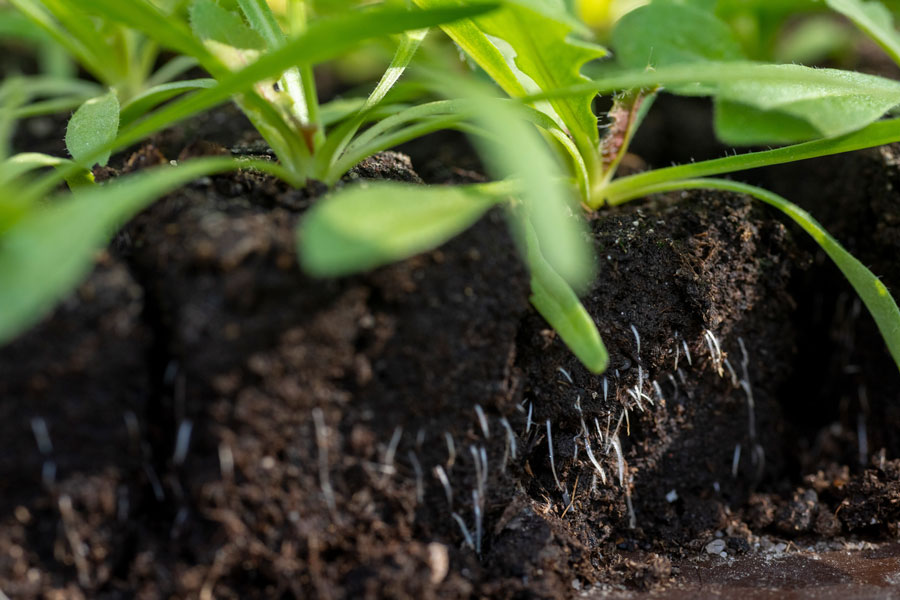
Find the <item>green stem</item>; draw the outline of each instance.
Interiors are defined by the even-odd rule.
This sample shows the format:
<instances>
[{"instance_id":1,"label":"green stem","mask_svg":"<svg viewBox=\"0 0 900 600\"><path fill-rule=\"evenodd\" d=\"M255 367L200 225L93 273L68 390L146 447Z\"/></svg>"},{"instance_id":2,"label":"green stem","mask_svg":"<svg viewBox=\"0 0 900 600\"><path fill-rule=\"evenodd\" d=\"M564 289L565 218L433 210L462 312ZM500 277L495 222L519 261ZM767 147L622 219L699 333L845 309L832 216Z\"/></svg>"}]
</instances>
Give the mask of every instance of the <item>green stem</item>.
<instances>
[{"instance_id":1,"label":"green stem","mask_svg":"<svg viewBox=\"0 0 900 600\"><path fill-rule=\"evenodd\" d=\"M389 132L372 139L363 144L353 144L329 169L324 181L330 184L335 183L342 175L364 159L376 153L396 146L436 131L453 128L459 125L466 117L462 115L452 115L433 117L398 130Z\"/></svg>"},{"instance_id":2,"label":"green stem","mask_svg":"<svg viewBox=\"0 0 900 600\"><path fill-rule=\"evenodd\" d=\"M617 179L597 191L589 204L590 208L599 208L605 201L612 205L620 204L630 199L645 195L657 185L690 178L695 178L734 172L836 154L889 144L900 140L900 119L891 119L874 123L858 131L838 137L804 143L771 150L744 154L654 170Z\"/></svg>"}]
</instances>

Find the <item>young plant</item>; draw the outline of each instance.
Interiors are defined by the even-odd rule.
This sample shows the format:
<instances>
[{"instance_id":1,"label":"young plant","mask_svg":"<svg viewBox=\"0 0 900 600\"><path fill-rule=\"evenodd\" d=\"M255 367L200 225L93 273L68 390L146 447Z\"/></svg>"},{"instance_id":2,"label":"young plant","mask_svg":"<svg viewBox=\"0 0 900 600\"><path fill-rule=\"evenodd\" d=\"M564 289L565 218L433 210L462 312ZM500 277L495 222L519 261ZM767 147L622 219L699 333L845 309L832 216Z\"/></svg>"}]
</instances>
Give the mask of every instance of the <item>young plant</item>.
<instances>
[{"instance_id":1,"label":"young plant","mask_svg":"<svg viewBox=\"0 0 900 600\"><path fill-rule=\"evenodd\" d=\"M169 106L130 128L123 124L122 139L132 140L159 127L164 116L167 125L233 97L279 159L279 174L298 187L313 179L333 183L359 160L388 146L440 127L439 118L400 118L398 126L376 141L371 135L353 144L353 153L347 150L359 128L384 112L383 99L406 67L425 34L425 26L488 12L494 6L487 3L466 7L450 7L429 11L388 7L371 10L351 9L338 16L311 20L311 3L306 0L292 0L284 29L265 0L238 0L236 13L211 0L191 0L184 3L187 17L165 13L148 0L136 0L124 4L115 0L85 0L77 3L82 11L122 27L137 29L158 45L190 57L214 78L206 94L192 94ZM371 95L348 112L346 103L320 108L312 72L313 64L344 53L362 40L395 34L401 37L394 59Z\"/></svg>"},{"instance_id":2,"label":"young plant","mask_svg":"<svg viewBox=\"0 0 900 600\"><path fill-rule=\"evenodd\" d=\"M95 81L80 80L72 69L56 69L52 75L55 80L68 83L72 91L33 105L26 105L16 114L20 117L61 112L99 100L111 93L121 109L120 123L126 124L143 115L146 110L182 93L210 86L210 79L179 79L197 64L196 58L183 55L166 58L159 44L135 30L99 16L93 16L85 10L81 3L70 0L8 0L18 13L10 15L12 23L20 23L27 36L38 43L38 47L45 55L47 47L64 52L90 75ZM171 19L179 11L182 1L159 2L161 10ZM116 130L104 133L115 137ZM87 96L88 89L94 92Z\"/></svg>"},{"instance_id":3,"label":"young plant","mask_svg":"<svg viewBox=\"0 0 900 600\"><path fill-rule=\"evenodd\" d=\"M102 0L84 0L78 7L103 12L106 21L124 27L137 26L162 46L188 51L220 79L119 127L124 113L119 111L118 95L110 92L80 107L70 122L66 141L74 160L36 154L8 155L8 140L15 122L15 110L27 95L27 81L10 79L0 89L0 201L0 344L8 341L42 316L79 281L90 266L93 253L107 242L114 229L164 193L196 177L229 169L248 167L275 174L296 185L304 184L312 161L290 162L325 141L301 122L294 106L287 105L280 96L265 98L258 94L263 82L285 81L284 90L298 82L290 79L295 71L339 55L364 40L394 34L402 34L491 10L491 5L430 10L410 10L390 7L350 12L331 19L306 23L302 30L236 71L225 65L207 45L195 38L186 22L171 18L154 4L141 0L125 3ZM284 165L258 159L226 158L193 161L180 167L160 169L100 187L82 185L90 181L88 167L106 159L110 152L134 143L153 133L234 97L275 148L280 150ZM358 111L350 112L343 134L349 138L353 120L363 124L373 111L367 106L362 117ZM373 106L395 78L389 71L373 97ZM237 31L251 31L233 27L232 17L223 17L225 40ZM61 182L67 181L74 192L65 195L55 192ZM233 55L233 49L213 45L214 51ZM247 6L263 9L260 3L242 2ZM196 6L209 8L209 3L195 2ZM410 33L411 43L422 33Z\"/></svg>"},{"instance_id":4,"label":"young plant","mask_svg":"<svg viewBox=\"0 0 900 600\"><path fill-rule=\"evenodd\" d=\"M603 49L574 39L572 18L551 1L506 2L501 10L441 27L506 93L531 108L519 111L520 119L538 126L568 172L573 192L585 207L595 210L661 191L704 187L749 194L779 209L813 237L848 278L872 314L896 363L900 366L900 312L886 287L803 210L766 190L710 176L900 141L900 120L878 121L900 103L900 82L853 72L750 62L729 27L714 14L714 0L657 0L624 16L611 34L618 67L599 80L587 81L579 74L582 64L606 54ZM734 156L614 179L616 168L650 103L660 88L678 94L711 96L715 104L715 126L720 139L733 145L792 144L779 149ZM533 219L534 212L526 211L516 227L532 276L533 303L590 371L601 372L606 366L606 355L595 326L577 299L572 284L582 282L568 273L562 256L553 255L561 221ZM900 38L880 4L858 0L828 0L829 6L849 17L893 56ZM347 197L337 194L310 213L303 231L311 232L324 225L343 232L343 245L353 244L352 210L327 209L327 202L341 206ZM616 93L608 133L601 139L589 104L597 93ZM535 179L524 162L518 170L508 169L518 193L526 197ZM382 210L405 211L404 205L390 202L395 190L377 197ZM301 236L301 253L313 257L319 236ZM367 231L367 243L393 236L389 223L383 231ZM428 248L447 239L445 235L409 247L407 254ZM415 0L420 6L433 7L451 4L453 0ZM538 198L524 206L547 207L555 204ZM480 133L499 135L482 119ZM345 273L358 267L351 260L338 270ZM305 258L308 268L327 273L314 262ZM384 261L400 257L400 252L382 256ZM435 220L448 218L444 214L433 214ZM546 302L549 289L555 302Z\"/></svg>"}]
</instances>

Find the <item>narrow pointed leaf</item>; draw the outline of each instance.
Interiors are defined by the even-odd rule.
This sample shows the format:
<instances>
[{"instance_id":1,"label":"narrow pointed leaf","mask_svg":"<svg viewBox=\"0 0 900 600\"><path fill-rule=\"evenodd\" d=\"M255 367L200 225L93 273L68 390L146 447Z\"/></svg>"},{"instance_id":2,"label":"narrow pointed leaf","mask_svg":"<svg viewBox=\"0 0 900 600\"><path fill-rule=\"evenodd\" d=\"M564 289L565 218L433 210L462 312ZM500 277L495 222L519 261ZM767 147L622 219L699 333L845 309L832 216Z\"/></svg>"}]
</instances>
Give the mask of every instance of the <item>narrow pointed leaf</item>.
<instances>
[{"instance_id":1,"label":"narrow pointed leaf","mask_svg":"<svg viewBox=\"0 0 900 600\"><path fill-rule=\"evenodd\" d=\"M493 9L496 5L480 4L473 7L457 7L442 9L413 11L390 9L376 9L349 13L342 17L313 22L304 33L287 41L281 48L265 55L250 65L232 74L222 74L218 85L210 89L200 91L166 106L122 132L116 145L128 145L151 133L223 102L232 96L246 91L259 81L275 77L299 63L312 64L331 58L366 39L453 21Z\"/></svg>"},{"instance_id":2,"label":"narrow pointed leaf","mask_svg":"<svg viewBox=\"0 0 900 600\"><path fill-rule=\"evenodd\" d=\"M559 335L562 340L588 370L596 374L602 373L608 367L608 353L593 320L572 289L547 262L541 253L536 236L530 226L526 225L527 262L531 273L531 303Z\"/></svg>"}]
</instances>

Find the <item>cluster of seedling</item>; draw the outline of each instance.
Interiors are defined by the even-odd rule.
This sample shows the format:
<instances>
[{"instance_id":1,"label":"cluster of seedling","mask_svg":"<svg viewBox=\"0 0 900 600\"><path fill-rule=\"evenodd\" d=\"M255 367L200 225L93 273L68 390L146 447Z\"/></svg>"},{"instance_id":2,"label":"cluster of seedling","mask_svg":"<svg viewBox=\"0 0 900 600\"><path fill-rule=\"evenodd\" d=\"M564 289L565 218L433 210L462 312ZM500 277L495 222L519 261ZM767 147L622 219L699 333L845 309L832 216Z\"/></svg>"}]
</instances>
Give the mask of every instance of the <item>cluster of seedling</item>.
<instances>
[{"instance_id":1,"label":"cluster of seedling","mask_svg":"<svg viewBox=\"0 0 900 600\"><path fill-rule=\"evenodd\" d=\"M586 79L581 68L608 55L606 49L588 41L589 31L560 3L538 0L472 1L416 0L417 7L385 5L363 10L346 1L339 14L313 19L320 2L289 0L284 15L276 15L265 0L238 0L221 4L211 0L10 0L18 13L67 51L96 81L59 77L11 77L0 86L0 136L5 144L16 118L82 103L69 122L66 139L72 160L31 153L12 156L0 146L0 304L0 340L8 341L44 314L89 271L92 255L118 226L162 194L198 176L238 168L255 168L300 187L313 178L334 185L359 159L439 129L456 128L471 134L495 183L450 188L376 184L347 187L316 203L297 231L301 263L313 275L330 276L368 269L435 247L467 227L493 206L504 206L531 275L532 303L591 372L603 373L609 360L595 324L577 298L594 279L595 269L579 204L593 210L664 191L704 188L749 194L779 209L811 235L843 271L875 319L895 360L900 364L900 312L885 286L803 211L774 193L714 175L900 141L900 119L879 120L900 103L900 83L859 73L750 61L712 1L655 0L620 19L608 35L615 57L595 80ZM109 154L230 99L236 102L272 149L278 161L228 157L200 160L100 186L93 185L90 166L108 161ZM716 107L716 131L722 140L736 145L782 143L785 147L613 178L637 128L659 91L712 97ZM370 96L320 105L311 70L315 64L341 55L361 41L391 34L399 36L392 62ZM900 39L887 9L873 0L828 0L828 5L854 22L895 60L900 60ZM497 86L453 68L437 46L417 55L429 27L439 26ZM590 103L599 92L615 94L608 131L601 137ZM412 64L420 96L390 98L391 88ZM210 78L179 79L187 69L201 67ZM65 180L73 193L53 192ZM120 62L106 69L107 56L121 57Z\"/></svg>"},{"instance_id":2,"label":"cluster of seedling","mask_svg":"<svg viewBox=\"0 0 900 600\"><path fill-rule=\"evenodd\" d=\"M288 0L286 14L276 16L264 0L129 0L10 0L18 15L76 60L94 80L81 80L65 74L6 78L0 86L0 342L8 341L39 319L80 281L115 229L163 194L198 177L233 169L257 169L300 187L312 179L338 185L343 174L367 156L440 129L458 129L470 134L495 182L461 187L431 187L386 183L349 185L318 201L297 230L301 264L313 275L336 276L372 268L436 247L497 206L504 208L531 275L532 303L591 373L604 373L609 359L594 322L577 297L593 283L595 271L581 206L594 210L664 191L706 188L748 194L776 207L809 233L845 274L876 321L895 360L900 364L900 312L884 285L806 213L773 193L716 175L900 141L900 119L881 119L900 103L900 83L856 73L749 61L710 0L656 0L622 18L609 33L614 56L592 81L581 74L584 66L607 56L572 14L551 1L458 2L454 0L415 0L416 8L388 5L314 19L311 1ZM405 453L419 503L425 498L431 473L465 544L480 555L484 547L490 479L489 447L502 443L501 474L545 440L549 470L563 517L575 508L580 489L616 484L624 495L630 527L638 525L621 434L630 431L630 414L689 392L683 365L705 364L684 338L675 339L672 368L664 382L644 372L639 331L635 327L636 380L627 387L617 372L602 378L603 407L622 406L604 416L587 414L577 393L571 407L581 427L573 435L572 473L590 473L590 483L569 482L555 448L562 431L549 419L535 420L535 398L520 407L523 424L519 435L507 416L491 421L482 406L474 406L474 422L483 439L464 448L445 430L446 462L425 465L413 448ZM111 153L228 100L234 100L269 145L278 161L241 157L201 159L96 185L90 167L106 163ZM779 143L787 146L615 178L616 172L642 119L660 91L711 97L716 106L716 129L722 140L738 145ZM393 60L370 95L320 104L312 74L313 65L341 55L361 40L397 35ZM731 474L737 478L743 459L759 474L766 458L758 439L748 351L739 337L740 363L732 364L712 330L702 336L710 368L745 394L748 446L734 445ZM75 109L65 136L71 159L28 153L9 156L8 139L17 119ZM900 64L900 39L885 8L872 0L828 0L827 5L849 18ZM333 436L321 407L311 412L321 494L332 515L339 508L330 472L329 441ZM495 86L452 65L440 46L422 47L429 27L439 26ZM54 486L56 466L47 423L38 417L30 423L43 460L43 483ZM380 477L395 475L404 428L397 426L374 468ZM180 419L171 462L177 468L186 460L194 424ZM598 92L615 95L606 132L601 136L591 104ZM472 459L465 493L453 486L453 464ZM235 466L229 446L218 447L222 478L232 480ZM146 477L159 502L167 492L150 462L143 460ZM391 95L401 74L418 82L415 94ZM129 412L124 419L131 439L141 443L137 418ZM64 494L58 504L67 529L72 501ZM199 67L211 77L187 79L183 74ZM188 518L183 505L176 514L173 532ZM426 432L419 430L415 445L421 448ZM179 481L167 482L178 496ZM108 68L108 56L122 57Z\"/></svg>"}]
</instances>

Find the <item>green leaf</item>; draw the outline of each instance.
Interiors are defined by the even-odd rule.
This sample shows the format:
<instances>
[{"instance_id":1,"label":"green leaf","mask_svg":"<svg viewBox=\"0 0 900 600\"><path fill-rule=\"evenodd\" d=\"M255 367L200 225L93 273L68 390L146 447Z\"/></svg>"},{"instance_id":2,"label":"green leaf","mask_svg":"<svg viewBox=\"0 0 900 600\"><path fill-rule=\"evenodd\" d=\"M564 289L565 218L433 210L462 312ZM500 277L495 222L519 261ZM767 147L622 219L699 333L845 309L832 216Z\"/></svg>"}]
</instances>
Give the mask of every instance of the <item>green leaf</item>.
<instances>
[{"instance_id":1,"label":"green leaf","mask_svg":"<svg viewBox=\"0 0 900 600\"><path fill-rule=\"evenodd\" d=\"M67 149L75 161L89 168L96 162L103 166L109 161L110 151L96 157L96 151L111 144L116 137L119 125L119 103L115 93L111 90L107 94L88 100L78 108L68 123L65 139Z\"/></svg>"},{"instance_id":2,"label":"green leaf","mask_svg":"<svg viewBox=\"0 0 900 600\"><path fill-rule=\"evenodd\" d=\"M573 28L567 24L549 19L529 9L511 5L502 10L480 17L476 21L486 33L502 39L510 45L515 53L514 62L518 68L543 90L558 89L574 83L587 81L580 71L587 62L601 58L607 54L601 47L569 38ZM599 141L597 119L590 108L595 94L586 94L579 97L551 101L552 108L559 116L583 153L588 154L588 148L594 148Z\"/></svg>"},{"instance_id":3,"label":"green leaf","mask_svg":"<svg viewBox=\"0 0 900 600\"><path fill-rule=\"evenodd\" d=\"M533 124L545 127L532 115L537 111L510 101L493 97L490 89L469 78L453 74L449 69L436 69L427 73L436 92L452 98L462 107L469 107L472 112L470 118L484 135L473 136L473 141L494 180L511 180L516 182L525 213L535 229L542 252L551 266L576 290L582 290L594 279L595 265L592 247L586 236L586 224L574 195L572 183L565 179L560 165L556 160L560 155L554 154Z\"/></svg>"},{"instance_id":4,"label":"green leaf","mask_svg":"<svg viewBox=\"0 0 900 600\"><path fill-rule=\"evenodd\" d=\"M337 18L312 22L304 33L288 41L279 49L265 55L250 65L232 74L223 75L218 85L173 102L123 131L116 143L118 147L133 143L154 132L223 102L233 95L245 92L259 81L275 77L299 63L312 64L334 57L366 39L449 22L490 10L497 5L480 4L476 6L416 11L389 9L378 9L354 12ZM102 0L89 0L96 3Z\"/></svg>"},{"instance_id":5,"label":"green leaf","mask_svg":"<svg viewBox=\"0 0 900 600\"><path fill-rule=\"evenodd\" d=\"M572 39L573 26L566 21L549 18L546 10L539 13L512 1L499 10L469 21L464 21L443 27L450 37L468 53L495 81L508 94L514 97L524 97L536 85L539 90L546 91L564 88L588 80L579 72L585 63L606 56L605 48ZM596 146L599 141L597 121L590 107L595 94L587 92L578 96L551 99L552 114L560 119L589 163L596 163ZM452 4L452 0L415 0L422 6L438 6ZM492 41L491 37L501 39L509 45L512 54L508 56Z\"/></svg>"},{"instance_id":6,"label":"green leaf","mask_svg":"<svg viewBox=\"0 0 900 600\"><path fill-rule=\"evenodd\" d=\"M716 92L716 131L721 140L732 145L750 145L770 143L786 143L809 140L818 137L833 137L858 129L878 119L900 103L900 83L858 73L826 69L818 70L817 76L829 76L833 80L825 84L804 82L804 77L811 69L797 65L768 65L769 69L782 71L789 77L789 81L769 82L748 80L721 84Z\"/></svg>"},{"instance_id":7,"label":"green leaf","mask_svg":"<svg viewBox=\"0 0 900 600\"><path fill-rule=\"evenodd\" d=\"M338 276L367 270L415 255L438 246L472 225L498 200L463 187L429 187L388 183L367 183L350 187L318 201L308 212L298 229L298 247L301 264L309 274L321 277Z\"/></svg>"},{"instance_id":8,"label":"green leaf","mask_svg":"<svg viewBox=\"0 0 900 600\"><path fill-rule=\"evenodd\" d=\"M617 24L612 35L612 43L617 61L625 67L638 69L650 66L656 67L695 62L739 60L743 58L742 51L729 26L706 9L669 0L657 1L626 14Z\"/></svg>"},{"instance_id":9,"label":"green leaf","mask_svg":"<svg viewBox=\"0 0 900 600\"><path fill-rule=\"evenodd\" d=\"M224 9L213 0L194 0L191 4L189 10L192 28L196 35L205 42L213 42L239 50L251 50L260 51L266 48L266 43L260 35L248 26L238 14Z\"/></svg>"},{"instance_id":10,"label":"green leaf","mask_svg":"<svg viewBox=\"0 0 900 600\"><path fill-rule=\"evenodd\" d=\"M602 93L620 90L663 86L684 94L712 95L719 100L718 117L724 128L736 122L746 129L731 127L718 131L724 141L734 144L761 144L769 142L772 126L761 121L769 115L785 117L797 134L797 121L804 121L817 133L816 137L832 137L855 131L875 121L900 103L900 83L881 77L833 69L816 69L795 65L777 65L742 62L722 63L708 62L665 66L652 71L632 71L620 72L592 83L592 88ZM740 115L731 115L726 112L744 106L762 113L742 123ZM584 87L577 86L566 90L558 90L555 94L580 93ZM794 139L786 137L779 141L800 141L805 138ZM549 94L532 97L540 99Z\"/></svg>"},{"instance_id":11,"label":"green leaf","mask_svg":"<svg viewBox=\"0 0 900 600\"><path fill-rule=\"evenodd\" d=\"M596 374L602 373L608 367L608 354L595 323L572 289L566 282L547 262L542 253L534 230L526 222L525 227L526 252L527 262L531 272L531 303L559 335L563 341L588 370Z\"/></svg>"},{"instance_id":12,"label":"green leaf","mask_svg":"<svg viewBox=\"0 0 900 600\"><path fill-rule=\"evenodd\" d=\"M512 69L501 52L476 24L470 19L463 19L450 24L441 25L441 29L461 48L509 95L513 97L524 97L528 92ZM452 0L415 0L416 4L422 7L431 9L455 5Z\"/></svg>"},{"instance_id":13,"label":"green leaf","mask_svg":"<svg viewBox=\"0 0 900 600\"><path fill-rule=\"evenodd\" d=\"M900 34L894 26L892 14L885 6L876 1L850 0L826 0L829 7L847 17L859 28L887 52L894 62L900 65Z\"/></svg>"},{"instance_id":14,"label":"green leaf","mask_svg":"<svg viewBox=\"0 0 900 600\"><path fill-rule=\"evenodd\" d=\"M285 36L277 22L266 0L238 0L239 6L253 29L263 38L270 49L279 47L285 42Z\"/></svg>"},{"instance_id":15,"label":"green leaf","mask_svg":"<svg viewBox=\"0 0 900 600\"><path fill-rule=\"evenodd\" d=\"M180 18L165 14L157 7L146 0L129 0L125 2L118 0L80 0L80 7L105 21L118 23L141 32L161 45L185 55L198 59L209 70L208 58L209 54L202 42L194 37L188 25ZM221 73L209 71L215 77Z\"/></svg>"},{"instance_id":16,"label":"green leaf","mask_svg":"<svg viewBox=\"0 0 900 600\"><path fill-rule=\"evenodd\" d=\"M162 194L195 178L235 167L235 160L222 158L191 161L176 168L165 166L49 201L31 210L0 236L0 344L5 343L32 325L49 312L58 301L66 296L92 268L94 253L106 244L115 229Z\"/></svg>"},{"instance_id":17,"label":"green leaf","mask_svg":"<svg viewBox=\"0 0 900 600\"><path fill-rule=\"evenodd\" d=\"M688 95L713 95L716 99L716 131L721 140L730 145L747 145L771 143L787 143L837 135L859 128L877 119L900 101L894 82L878 81L859 74L830 70L823 71L832 76L834 85L811 84L805 80L809 70L797 65L766 65L784 71L785 79L776 82L747 79L740 81L718 79L713 73L703 76L709 62L738 61L742 58L741 50L728 25L707 10L669 0L657 0L651 4L636 10L622 19L612 36L619 63L632 68L640 68L650 64L657 67L695 63L699 76L697 84L671 87L673 92ZM875 97L862 88L868 85L889 90L888 94ZM830 0L849 5L852 0ZM849 89L847 83L858 90Z\"/></svg>"},{"instance_id":18,"label":"green leaf","mask_svg":"<svg viewBox=\"0 0 900 600\"><path fill-rule=\"evenodd\" d=\"M88 20L78 15L58 2L47 3L36 0L9 0L12 4L33 23L49 34L56 42L62 46L101 82L112 83L115 78L115 65L103 65L103 59L106 48ZM108 60L112 59L108 54L104 57Z\"/></svg>"}]
</instances>

